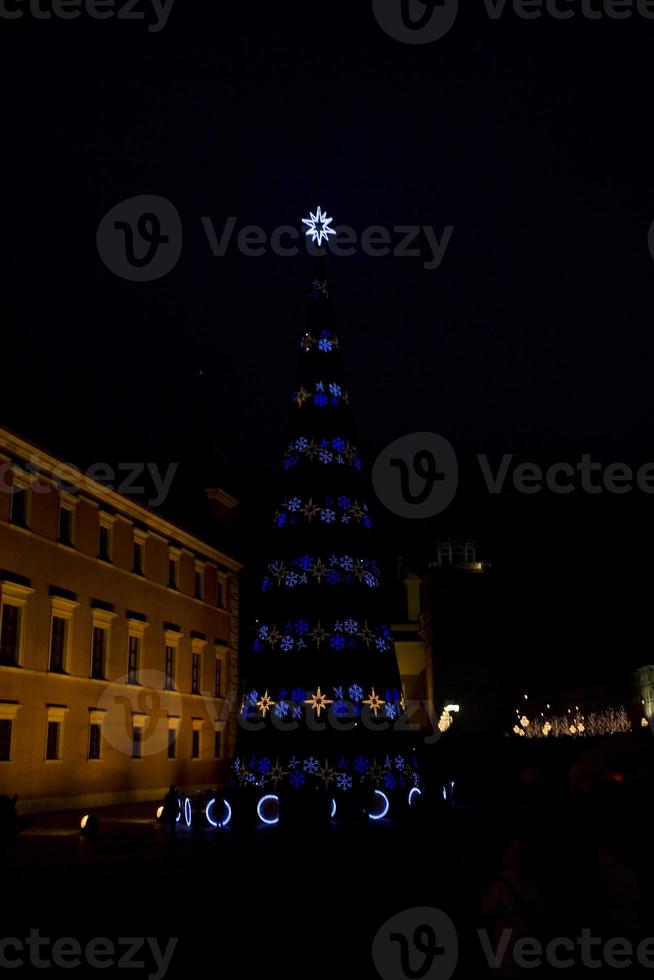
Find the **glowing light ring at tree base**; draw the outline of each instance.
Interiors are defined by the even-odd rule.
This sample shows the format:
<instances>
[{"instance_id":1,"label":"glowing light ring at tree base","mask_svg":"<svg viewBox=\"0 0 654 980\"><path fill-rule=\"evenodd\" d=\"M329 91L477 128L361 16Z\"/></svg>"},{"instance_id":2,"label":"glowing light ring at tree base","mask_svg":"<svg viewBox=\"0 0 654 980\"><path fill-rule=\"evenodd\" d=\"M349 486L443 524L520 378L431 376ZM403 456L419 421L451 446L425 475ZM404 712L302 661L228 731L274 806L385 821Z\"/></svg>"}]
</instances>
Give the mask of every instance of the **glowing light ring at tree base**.
<instances>
[{"instance_id":1,"label":"glowing light ring at tree base","mask_svg":"<svg viewBox=\"0 0 654 980\"><path fill-rule=\"evenodd\" d=\"M408 800L408 805L411 806L413 805L413 800L415 795L420 796L422 795L421 791L418 787L414 787L409 791Z\"/></svg>"},{"instance_id":2,"label":"glowing light ring at tree base","mask_svg":"<svg viewBox=\"0 0 654 980\"><path fill-rule=\"evenodd\" d=\"M388 798L384 792L378 789L374 791L375 796L381 797L384 802L384 808L381 813L375 814L369 813L368 815L370 820L377 821L383 819L388 814L390 807L390 803Z\"/></svg>"},{"instance_id":3,"label":"glowing light ring at tree base","mask_svg":"<svg viewBox=\"0 0 654 980\"><path fill-rule=\"evenodd\" d=\"M215 821L212 817L213 808L216 802L216 798L210 800L206 808L205 813L207 820L212 827L217 828L217 827L224 828L230 823L232 816L232 810L229 803L225 798L224 802L226 817L222 822Z\"/></svg>"},{"instance_id":4,"label":"glowing light ring at tree base","mask_svg":"<svg viewBox=\"0 0 654 980\"><path fill-rule=\"evenodd\" d=\"M279 822L279 814L273 819L265 817L262 812L262 807L265 802L274 800L279 808L279 797L273 794L267 794L260 799L257 805L257 813L261 821L265 824L270 826L275 825Z\"/></svg>"},{"instance_id":5,"label":"glowing light ring at tree base","mask_svg":"<svg viewBox=\"0 0 654 980\"><path fill-rule=\"evenodd\" d=\"M332 798L331 817L332 821L334 819L336 814L337 808L337 806L335 798Z\"/></svg>"},{"instance_id":6,"label":"glowing light ring at tree base","mask_svg":"<svg viewBox=\"0 0 654 980\"><path fill-rule=\"evenodd\" d=\"M192 819L192 811L190 798L186 797L184 801L184 816L186 825L189 829L191 827Z\"/></svg>"}]
</instances>

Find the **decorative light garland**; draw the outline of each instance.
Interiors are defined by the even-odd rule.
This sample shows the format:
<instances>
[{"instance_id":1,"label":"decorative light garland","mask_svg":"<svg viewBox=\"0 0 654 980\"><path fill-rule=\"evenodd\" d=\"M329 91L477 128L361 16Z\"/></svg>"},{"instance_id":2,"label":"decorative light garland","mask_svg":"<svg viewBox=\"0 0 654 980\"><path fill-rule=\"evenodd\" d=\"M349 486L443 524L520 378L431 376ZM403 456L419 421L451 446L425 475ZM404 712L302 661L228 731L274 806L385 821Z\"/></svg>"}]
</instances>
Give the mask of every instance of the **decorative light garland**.
<instances>
[{"instance_id":1,"label":"decorative light garland","mask_svg":"<svg viewBox=\"0 0 654 980\"><path fill-rule=\"evenodd\" d=\"M524 738L553 738L571 736L594 736L632 732L632 725L626 710L622 706L617 709L610 709L600 712L591 712L586 716L580 713L578 709L569 709L566 715L556 716L542 714L532 719L517 712L519 722L511 729L515 735Z\"/></svg>"},{"instance_id":2,"label":"decorative light garland","mask_svg":"<svg viewBox=\"0 0 654 980\"><path fill-rule=\"evenodd\" d=\"M327 330L322 330L318 336L314 336L308 332L302 337L301 344L301 348L307 353L313 350L323 353L333 353L339 349L339 340L334 334ZM320 288L326 284L321 284L316 281L314 284L316 288L317 298L320 293Z\"/></svg>"},{"instance_id":3,"label":"decorative light garland","mask_svg":"<svg viewBox=\"0 0 654 980\"><path fill-rule=\"evenodd\" d=\"M261 697L258 691L252 690L245 694L242 705L241 714L243 718L251 717L251 712L256 709L256 713L264 718L270 713L274 717L280 719L290 718L296 720L303 718L307 707L311 709L319 718L322 711L330 709L337 718L361 717L363 707L367 707L376 719L380 715L391 721L398 719L405 709L404 696L396 689L386 690L384 699L372 688L369 695L364 700L364 690L358 683L338 685L332 688L334 697L329 699L318 684L315 692L298 688L291 690L281 688L274 698L267 689Z\"/></svg>"},{"instance_id":4,"label":"decorative light garland","mask_svg":"<svg viewBox=\"0 0 654 980\"><path fill-rule=\"evenodd\" d=\"M349 441L339 436L330 439L326 438L318 439L311 437L301 436L289 444L283 460L284 469L288 470L294 467L304 460L323 465L350 465L356 470L361 470L361 462L358 449L351 445Z\"/></svg>"},{"instance_id":5,"label":"decorative light garland","mask_svg":"<svg viewBox=\"0 0 654 980\"><path fill-rule=\"evenodd\" d=\"M258 757L252 756L248 762L237 757L232 767L237 783L245 787L272 786L276 791L279 784L287 780L293 789L301 789L310 781L321 784L326 788L345 793L352 791L355 785L369 784L378 789L382 787L386 792L398 789L418 789L418 776L414 766L402 755L386 756L382 763L363 755L352 758L340 757L333 766L326 758L322 766L315 756L301 758L294 756L283 765L278 758L274 763L266 756ZM410 795L410 802L415 797Z\"/></svg>"},{"instance_id":6,"label":"decorative light garland","mask_svg":"<svg viewBox=\"0 0 654 980\"><path fill-rule=\"evenodd\" d=\"M276 588L295 588L310 584L344 585L353 585L360 584L372 589L378 588L380 584L380 569L376 562L366 557L356 558L350 555L342 555L332 554L327 558L305 555L285 561L275 560L269 563L266 569L267 573L262 580L262 591L270 591Z\"/></svg>"},{"instance_id":7,"label":"decorative light garland","mask_svg":"<svg viewBox=\"0 0 654 980\"><path fill-rule=\"evenodd\" d=\"M300 522L305 522L312 526L313 522L328 525L343 524L347 525L353 523L368 528L372 527L367 504L345 495L335 497L326 495L320 502L315 502L312 497L305 500L297 496L285 499L274 516L274 526L278 528L295 526Z\"/></svg>"},{"instance_id":8,"label":"decorative light garland","mask_svg":"<svg viewBox=\"0 0 654 980\"><path fill-rule=\"evenodd\" d=\"M313 383L313 390L309 390L302 385L297 391L293 392L291 402L301 409L308 402L319 408L338 407L342 404L349 405L349 394L337 381L328 381L318 380Z\"/></svg>"},{"instance_id":9,"label":"decorative light garland","mask_svg":"<svg viewBox=\"0 0 654 980\"><path fill-rule=\"evenodd\" d=\"M304 619L285 624L280 630L276 624L259 624L254 645L255 653L265 649L274 650L279 647L280 651L286 653L296 650L302 650L312 646L319 651L323 644L334 650L373 648L380 652L386 652L392 649L392 633L387 625L370 627L367 621L349 617L342 620L337 620L327 628L323 627L320 621L313 623Z\"/></svg>"}]
</instances>

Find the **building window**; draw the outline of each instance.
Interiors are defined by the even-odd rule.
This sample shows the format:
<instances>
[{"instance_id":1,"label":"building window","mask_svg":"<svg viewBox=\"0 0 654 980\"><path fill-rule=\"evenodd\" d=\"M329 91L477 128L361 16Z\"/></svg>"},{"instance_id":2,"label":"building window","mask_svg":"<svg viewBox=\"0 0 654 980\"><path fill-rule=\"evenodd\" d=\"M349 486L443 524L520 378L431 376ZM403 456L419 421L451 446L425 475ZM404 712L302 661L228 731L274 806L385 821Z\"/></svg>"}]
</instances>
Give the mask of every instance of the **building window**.
<instances>
[{"instance_id":1,"label":"building window","mask_svg":"<svg viewBox=\"0 0 654 980\"><path fill-rule=\"evenodd\" d=\"M132 571L136 574L141 575L143 574L142 565L142 544L138 541L134 541L133 546L133 564Z\"/></svg>"},{"instance_id":2,"label":"building window","mask_svg":"<svg viewBox=\"0 0 654 980\"><path fill-rule=\"evenodd\" d=\"M70 546L72 543L72 513L71 509L60 504L59 511L58 534L58 539L59 543Z\"/></svg>"},{"instance_id":3,"label":"building window","mask_svg":"<svg viewBox=\"0 0 654 980\"><path fill-rule=\"evenodd\" d=\"M135 635L130 635L128 639L128 683L133 684L139 684L140 641L140 638Z\"/></svg>"},{"instance_id":4,"label":"building window","mask_svg":"<svg viewBox=\"0 0 654 980\"><path fill-rule=\"evenodd\" d=\"M203 599L203 575L202 571L196 568L194 575L194 597L197 599Z\"/></svg>"},{"instance_id":5,"label":"building window","mask_svg":"<svg viewBox=\"0 0 654 980\"><path fill-rule=\"evenodd\" d=\"M49 720L47 724L46 751L46 760L60 760L61 722Z\"/></svg>"},{"instance_id":6,"label":"building window","mask_svg":"<svg viewBox=\"0 0 654 980\"><path fill-rule=\"evenodd\" d=\"M0 631L0 663L7 665L17 665L19 658L19 647L21 610L18 606L5 602L2 607Z\"/></svg>"},{"instance_id":7,"label":"building window","mask_svg":"<svg viewBox=\"0 0 654 980\"><path fill-rule=\"evenodd\" d=\"M89 745L88 756L89 760L99 760L101 756L101 725L96 723L91 723L89 727Z\"/></svg>"},{"instance_id":8,"label":"building window","mask_svg":"<svg viewBox=\"0 0 654 980\"><path fill-rule=\"evenodd\" d=\"M105 669L107 638L107 630L98 626L94 626L92 638L92 663L91 678L105 679Z\"/></svg>"},{"instance_id":9,"label":"building window","mask_svg":"<svg viewBox=\"0 0 654 980\"><path fill-rule=\"evenodd\" d=\"M53 616L51 628L50 658L49 671L61 673L64 671L66 643L67 620L59 616Z\"/></svg>"},{"instance_id":10,"label":"building window","mask_svg":"<svg viewBox=\"0 0 654 980\"><path fill-rule=\"evenodd\" d=\"M14 480L11 491L10 514L10 522L21 527L27 527L28 495L29 491L28 486L18 480L14 472Z\"/></svg>"},{"instance_id":11,"label":"building window","mask_svg":"<svg viewBox=\"0 0 654 980\"><path fill-rule=\"evenodd\" d=\"M169 551L168 574L168 586L173 589L177 589L179 584L179 557L180 553L178 549L174 548L170 548Z\"/></svg>"},{"instance_id":12,"label":"building window","mask_svg":"<svg viewBox=\"0 0 654 980\"><path fill-rule=\"evenodd\" d=\"M175 728L169 726L168 733L167 758L170 760L174 760L176 757L176 742L177 732Z\"/></svg>"},{"instance_id":13,"label":"building window","mask_svg":"<svg viewBox=\"0 0 654 980\"><path fill-rule=\"evenodd\" d=\"M224 608L224 582L219 578L217 582L217 606L220 608Z\"/></svg>"},{"instance_id":14,"label":"building window","mask_svg":"<svg viewBox=\"0 0 654 980\"><path fill-rule=\"evenodd\" d=\"M113 528L117 518L107 513L100 513L99 517L98 540L98 558L103 561L109 562L112 560Z\"/></svg>"},{"instance_id":15,"label":"building window","mask_svg":"<svg viewBox=\"0 0 654 980\"><path fill-rule=\"evenodd\" d=\"M222 759L222 731L215 731L214 744L214 759Z\"/></svg>"},{"instance_id":16,"label":"building window","mask_svg":"<svg viewBox=\"0 0 654 980\"><path fill-rule=\"evenodd\" d=\"M98 549L98 556L102 561L110 561L110 541L109 528L103 525L99 526Z\"/></svg>"},{"instance_id":17,"label":"building window","mask_svg":"<svg viewBox=\"0 0 654 980\"><path fill-rule=\"evenodd\" d=\"M194 728L192 732L192 759L200 759L200 733L199 729Z\"/></svg>"},{"instance_id":18,"label":"building window","mask_svg":"<svg viewBox=\"0 0 654 980\"><path fill-rule=\"evenodd\" d=\"M170 691L175 689L175 648L166 644L165 651L165 689Z\"/></svg>"},{"instance_id":19,"label":"building window","mask_svg":"<svg viewBox=\"0 0 654 980\"><path fill-rule=\"evenodd\" d=\"M146 542L148 535L147 531L140 528L133 528L133 544L132 567L132 571L136 574L143 576L145 572Z\"/></svg>"},{"instance_id":20,"label":"building window","mask_svg":"<svg viewBox=\"0 0 654 980\"><path fill-rule=\"evenodd\" d=\"M140 759L142 756L142 728L134 725L132 735L132 759Z\"/></svg>"},{"instance_id":21,"label":"building window","mask_svg":"<svg viewBox=\"0 0 654 980\"><path fill-rule=\"evenodd\" d=\"M216 657L215 674L215 698L223 698L223 660L220 655Z\"/></svg>"},{"instance_id":22,"label":"building window","mask_svg":"<svg viewBox=\"0 0 654 980\"><path fill-rule=\"evenodd\" d=\"M195 651L192 655L192 678L191 693L196 694L200 693L201 658L201 654Z\"/></svg>"},{"instance_id":23,"label":"building window","mask_svg":"<svg viewBox=\"0 0 654 980\"><path fill-rule=\"evenodd\" d=\"M12 735L12 731L13 723L11 719L2 718L0 721L0 762L5 761L11 761Z\"/></svg>"}]
</instances>

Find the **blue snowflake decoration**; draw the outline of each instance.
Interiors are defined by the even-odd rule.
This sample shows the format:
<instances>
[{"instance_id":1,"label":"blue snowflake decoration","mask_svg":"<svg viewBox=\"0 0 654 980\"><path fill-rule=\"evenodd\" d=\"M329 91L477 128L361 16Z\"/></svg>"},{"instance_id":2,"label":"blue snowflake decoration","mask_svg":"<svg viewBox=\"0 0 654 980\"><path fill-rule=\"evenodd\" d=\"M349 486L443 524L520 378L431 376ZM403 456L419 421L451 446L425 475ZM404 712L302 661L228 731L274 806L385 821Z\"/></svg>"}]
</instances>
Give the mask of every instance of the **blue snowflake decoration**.
<instances>
[{"instance_id":1,"label":"blue snowflake decoration","mask_svg":"<svg viewBox=\"0 0 654 980\"><path fill-rule=\"evenodd\" d=\"M357 684L353 684L348 688L348 692L352 700L356 703L360 702L363 697L363 689Z\"/></svg>"},{"instance_id":2,"label":"blue snowflake decoration","mask_svg":"<svg viewBox=\"0 0 654 980\"><path fill-rule=\"evenodd\" d=\"M311 757L304 761L304 772L309 773L316 774L319 770L319 763L317 759Z\"/></svg>"},{"instance_id":3,"label":"blue snowflake decoration","mask_svg":"<svg viewBox=\"0 0 654 980\"><path fill-rule=\"evenodd\" d=\"M299 788L303 786L305 782L305 777L304 773L296 769L290 773L290 778L289 776L290 783L293 788Z\"/></svg>"},{"instance_id":4,"label":"blue snowflake decoration","mask_svg":"<svg viewBox=\"0 0 654 980\"><path fill-rule=\"evenodd\" d=\"M356 772L362 774L367 773L369 766L368 759L362 755L357 757L354 761L354 767Z\"/></svg>"},{"instance_id":5,"label":"blue snowflake decoration","mask_svg":"<svg viewBox=\"0 0 654 980\"><path fill-rule=\"evenodd\" d=\"M274 705L273 709L273 713L276 717L281 718L285 718L289 711L289 706L288 702L284 700L280 700Z\"/></svg>"},{"instance_id":6,"label":"blue snowflake decoration","mask_svg":"<svg viewBox=\"0 0 654 980\"><path fill-rule=\"evenodd\" d=\"M339 790L347 791L352 788L352 777L346 774L342 774L337 777L337 786Z\"/></svg>"}]
</instances>

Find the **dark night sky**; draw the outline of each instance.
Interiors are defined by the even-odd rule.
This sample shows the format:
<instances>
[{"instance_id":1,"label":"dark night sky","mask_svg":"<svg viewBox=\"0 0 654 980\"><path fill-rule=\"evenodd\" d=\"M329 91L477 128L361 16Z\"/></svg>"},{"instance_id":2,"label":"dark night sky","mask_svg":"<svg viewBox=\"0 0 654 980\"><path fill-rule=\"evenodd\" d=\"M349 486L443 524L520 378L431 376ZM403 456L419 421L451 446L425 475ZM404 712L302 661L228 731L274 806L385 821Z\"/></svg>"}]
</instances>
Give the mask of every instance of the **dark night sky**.
<instances>
[{"instance_id":1,"label":"dark night sky","mask_svg":"<svg viewBox=\"0 0 654 980\"><path fill-rule=\"evenodd\" d=\"M141 23L3 21L0 42L4 90L2 422L74 459L172 459L189 420L195 369L204 363L212 408L232 458L239 492L253 525L260 488L279 458L311 263L307 258L212 257L199 218L209 214L219 228L230 214L268 229L298 221L318 203L359 231L371 224L453 224L455 233L441 268L425 272L419 259L352 257L332 260L330 277L364 454L370 462L389 441L408 432L431 430L450 438L462 462L462 488L455 505L430 525L409 527L411 540L461 531L477 535L503 581L501 654L539 682L650 661L651 498L643 496L489 497L470 461L475 453L514 453L522 461L577 461L584 451L603 463L654 461L651 433L651 300L654 266L646 241L654 210L651 134L653 22L523 22L510 15L493 24L470 2L447 38L423 47L400 46L378 29L368 2L204 4L178 0L165 31L150 35ZM158 193L175 203L184 225L184 250L175 271L155 284L131 284L115 278L99 260L94 238L101 217L122 198Z\"/></svg>"}]
</instances>

